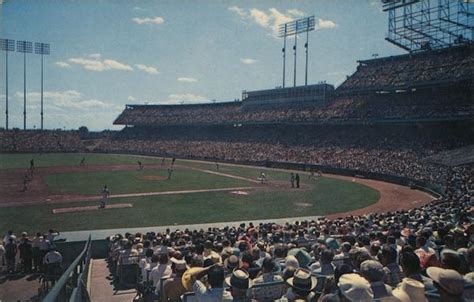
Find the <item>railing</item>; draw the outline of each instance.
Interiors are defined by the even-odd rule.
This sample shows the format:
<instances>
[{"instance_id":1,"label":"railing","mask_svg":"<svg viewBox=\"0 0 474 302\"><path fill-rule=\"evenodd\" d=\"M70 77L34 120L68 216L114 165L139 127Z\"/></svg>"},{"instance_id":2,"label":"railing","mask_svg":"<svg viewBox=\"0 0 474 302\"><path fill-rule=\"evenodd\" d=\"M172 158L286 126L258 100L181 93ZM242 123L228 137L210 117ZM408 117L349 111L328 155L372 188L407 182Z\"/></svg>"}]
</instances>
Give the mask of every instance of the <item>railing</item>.
<instances>
[{"instance_id":1,"label":"railing","mask_svg":"<svg viewBox=\"0 0 474 302\"><path fill-rule=\"evenodd\" d=\"M82 251L65 271L47 295L43 300L43 302L69 301L71 302L90 301L89 295L87 289L88 276L91 257L91 237L90 235Z\"/></svg>"}]
</instances>

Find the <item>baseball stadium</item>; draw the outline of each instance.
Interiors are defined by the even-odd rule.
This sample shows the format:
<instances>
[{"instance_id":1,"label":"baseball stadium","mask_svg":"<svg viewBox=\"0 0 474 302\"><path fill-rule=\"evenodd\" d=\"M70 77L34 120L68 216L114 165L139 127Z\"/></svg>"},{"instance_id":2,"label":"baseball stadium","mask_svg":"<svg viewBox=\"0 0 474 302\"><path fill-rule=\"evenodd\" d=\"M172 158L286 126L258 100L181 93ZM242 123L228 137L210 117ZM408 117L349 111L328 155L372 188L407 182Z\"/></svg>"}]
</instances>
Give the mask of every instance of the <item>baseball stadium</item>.
<instances>
[{"instance_id":1,"label":"baseball stadium","mask_svg":"<svg viewBox=\"0 0 474 302\"><path fill-rule=\"evenodd\" d=\"M0 0L0 15L5 28L0 43L3 59L2 110L0 141L0 301L414 301L474 301L474 230L473 223L474 185L474 3L468 0L391 0L369 1L352 13L368 16L364 24L330 21L331 12L340 17L350 4L340 1L262 2L214 3L223 29L193 21L206 18L200 11L212 7L210 1L187 2L139 1L121 7L112 1L75 3L71 1L38 3ZM143 91L168 90L165 80L166 68L120 62L128 58L104 59L107 46L96 44L97 53L80 56L92 43L77 37L76 46L57 45L67 31L66 16L72 22L85 17L84 31L113 32L111 48L126 48L133 35L125 26L143 27L147 35L197 36L194 41L207 40L212 46L225 35L222 52L231 53L232 41L252 37L255 26L277 55L266 53L271 48L250 49L273 60L240 57L240 64L248 67L240 78L239 69L228 63L228 71L218 71L199 43L163 55L157 50L153 55L180 66L181 61L217 75L209 86L218 91L231 87L240 94L223 94L226 99L206 100L190 93L172 94L160 101L153 93L140 98L129 96L126 103L83 98L83 94L71 89L64 92L45 88L53 82L76 81L77 87L93 86L108 93L138 89ZM332 50L322 39L327 35L359 45L374 44L372 48ZM133 81L112 73L137 72L156 78ZM197 85L205 80L180 75L176 85ZM366 41L358 41L349 29L367 26ZM341 77L335 65L347 59L353 71ZM173 17L190 25L165 34ZM384 21L382 35L370 35L370 26L379 26L378 18ZM326 77L312 83L326 62L331 62ZM111 21L112 17L124 18L125 10L134 14L129 21ZM183 53L203 59L190 62L177 55ZM27 92L30 87L40 84L42 92ZM245 28L245 35L231 29L238 25ZM62 58L76 48L78 53L70 59ZM62 71L79 74L69 79ZM38 17L42 26L27 20ZM65 27L49 32L46 27ZM348 58L337 57L341 50ZM149 44L134 47L146 49Z\"/></svg>"}]
</instances>

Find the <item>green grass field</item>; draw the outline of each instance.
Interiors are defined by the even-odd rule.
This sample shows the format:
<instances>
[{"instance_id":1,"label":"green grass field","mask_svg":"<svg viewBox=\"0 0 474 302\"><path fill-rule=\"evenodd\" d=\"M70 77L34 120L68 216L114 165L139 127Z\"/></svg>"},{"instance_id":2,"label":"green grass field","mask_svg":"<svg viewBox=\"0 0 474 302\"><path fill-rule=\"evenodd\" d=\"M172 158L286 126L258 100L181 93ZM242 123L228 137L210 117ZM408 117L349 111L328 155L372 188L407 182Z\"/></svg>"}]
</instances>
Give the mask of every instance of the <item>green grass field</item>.
<instances>
[{"instance_id":1,"label":"green grass field","mask_svg":"<svg viewBox=\"0 0 474 302\"><path fill-rule=\"evenodd\" d=\"M304 190L276 189L256 189L248 191L249 195L237 195L226 192L210 192L187 194L110 199L108 203L132 203L134 208L115 209L74 213L52 214L52 209L56 208L94 205L98 202L80 202L0 208L0 233L4 233L9 229L19 232L26 231L30 232L43 231L51 227L64 231L138 227L165 225L264 219L320 215L342 212L369 206L378 200L379 192L363 185L337 179L323 177L316 180L309 180L301 173ZM215 164L180 160L176 161L176 170L171 181L154 181L144 180L143 176L166 176L166 167L155 169L147 169L146 163L161 163L161 158L140 158L145 165L144 171L131 170L108 172L86 172L51 174L45 180L51 193L78 193L86 195L97 195L104 182L110 187L112 194L158 191L166 191L251 186L260 186L250 182L193 170L188 167L216 171ZM26 154L4 155L0 155L1 167L27 167L33 155L37 166L77 165L83 154L50 154L36 155ZM86 154L87 165L108 164L135 163L138 157L130 156L95 154ZM260 174L260 168L236 166L220 164L219 172L254 179ZM286 185L290 171L267 170L266 174L270 181L279 181Z\"/></svg>"}]
</instances>

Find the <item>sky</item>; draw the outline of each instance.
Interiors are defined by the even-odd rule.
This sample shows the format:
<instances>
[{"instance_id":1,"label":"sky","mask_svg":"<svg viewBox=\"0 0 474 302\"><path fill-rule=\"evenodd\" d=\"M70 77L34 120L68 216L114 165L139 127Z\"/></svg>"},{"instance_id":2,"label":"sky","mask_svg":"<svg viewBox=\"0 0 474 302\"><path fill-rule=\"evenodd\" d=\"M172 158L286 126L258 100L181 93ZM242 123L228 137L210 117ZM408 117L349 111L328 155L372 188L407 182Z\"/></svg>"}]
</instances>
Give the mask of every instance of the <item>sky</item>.
<instances>
[{"instance_id":1,"label":"sky","mask_svg":"<svg viewBox=\"0 0 474 302\"><path fill-rule=\"evenodd\" d=\"M112 123L127 104L169 104L217 102L240 99L243 90L269 89L282 85L282 39L277 37L278 25L308 16L315 15L316 29L309 34L309 59L308 84L324 81L337 86L356 69L357 60L369 59L376 53L379 57L402 54L402 50L385 41L388 16L382 10L379 0L290 0L282 1L252 0L245 1L165 0L161 1L105 0L40 0L0 0L0 37L17 40L51 43L51 54L44 57L44 128L49 129L75 129L85 125L91 130L120 129ZM11 51L8 58L9 74L9 127L23 127L23 54ZM34 129L40 126L41 57L36 54L26 54L27 114L27 129ZM5 126L6 62L5 53L0 51L0 128ZM297 85L303 85L305 57L303 42L306 36L299 36L297 52ZM293 84L293 38L288 38L286 72L287 86Z\"/></svg>"}]
</instances>

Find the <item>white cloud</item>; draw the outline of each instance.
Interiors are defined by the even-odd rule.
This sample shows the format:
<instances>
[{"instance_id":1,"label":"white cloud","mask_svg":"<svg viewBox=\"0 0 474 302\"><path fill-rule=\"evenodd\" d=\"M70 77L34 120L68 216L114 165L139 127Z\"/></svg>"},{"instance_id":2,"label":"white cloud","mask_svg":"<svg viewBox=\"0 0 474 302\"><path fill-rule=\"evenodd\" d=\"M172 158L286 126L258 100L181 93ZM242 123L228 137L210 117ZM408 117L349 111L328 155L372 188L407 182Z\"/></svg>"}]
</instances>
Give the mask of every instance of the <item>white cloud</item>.
<instances>
[{"instance_id":1,"label":"white cloud","mask_svg":"<svg viewBox=\"0 0 474 302\"><path fill-rule=\"evenodd\" d=\"M249 65L250 64L254 64L259 61L254 59L248 58L240 58L241 63Z\"/></svg>"},{"instance_id":2,"label":"white cloud","mask_svg":"<svg viewBox=\"0 0 474 302\"><path fill-rule=\"evenodd\" d=\"M179 77L178 76L177 81L182 82L197 82L198 80L194 78L190 77Z\"/></svg>"},{"instance_id":3,"label":"white cloud","mask_svg":"<svg viewBox=\"0 0 474 302\"><path fill-rule=\"evenodd\" d=\"M296 17L300 17L305 15L304 12L294 8L292 9L288 9L286 13L282 12L275 8L268 9L268 11L260 10L256 8L252 8L248 10L236 6L228 7L228 10L234 13L238 16L244 21L249 21L254 23L266 29L271 31L271 35L277 38L279 31L279 25L289 22L294 21ZM318 19L316 25L316 29L332 29L337 27L337 24L333 20Z\"/></svg>"},{"instance_id":4,"label":"white cloud","mask_svg":"<svg viewBox=\"0 0 474 302\"><path fill-rule=\"evenodd\" d=\"M142 10L142 8L137 6L136 6L132 9L135 10Z\"/></svg>"},{"instance_id":5,"label":"white cloud","mask_svg":"<svg viewBox=\"0 0 474 302\"><path fill-rule=\"evenodd\" d=\"M67 63L62 61L59 61L55 62L55 64L56 65L61 68L69 68L70 66L71 65Z\"/></svg>"},{"instance_id":6,"label":"white cloud","mask_svg":"<svg viewBox=\"0 0 474 302\"><path fill-rule=\"evenodd\" d=\"M228 10L233 12L237 14L238 16L243 17L247 16L247 12L243 9L236 6L231 6L233 7L229 7Z\"/></svg>"},{"instance_id":7,"label":"white cloud","mask_svg":"<svg viewBox=\"0 0 474 302\"><path fill-rule=\"evenodd\" d=\"M279 27L280 25L294 20L293 19L291 16L283 14L276 9L275 8L271 8L270 10L272 22L271 30L272 29L274 35L277 36L279 31Z\"/></svg>"},{"instance_id":8,"label":"white cloud","mask_svg":"<svg viewBox=\"0 0 474 302\"><path fill-rule=\"evenodd\" d=\"M316 25L316 29L333 29L337 27L337 25L334 21L321 19L318 19L318 21Z\"/></svg>"},{"instance_id":9,"label":"white cloud","mask_svg":"<svg viewBox=\"0 0 474 302\"><path fill-rule=\"evenodd\" d=\"M208 99L200 95L197 95L188 93L186 94L170 94L168 100L163 103L171 104L192 103L201 103L205 101L208 101Z\"/></svg>"},{"instance_id":10,"label":"white cloud","mask_svg":"<svg viewBox=\"0 0 474 302\"><path fill-rule=\"evenodd\" d=\"M250 10L250 16L253 20L255 22L259 25L265 28L267 28L269 25L270 17L264 12L255 8L251 9Z\"/></svg>"},{"instance_id":11,"label":"white cloud","mask_svg":"<svg viewBox=\"0 0 474 302\"><path fill-rule=\"evenodd\" d=\"M288 9L287 12L292 15L295 16L304 16L304 12L301 11L297 9Z\"/></svg>"},{"instance_id":12,"label":"white cloud","mask_svg":"<svg viewBox=\"0 0 474 302\"><path fill-rule=\"evenodd\" d=\"M161 16L157 16L153 18L146 17L144 18L137 18L139 17L133 18L132 17L132 21L139 25L148 24L156 24L158 25L164 23L164 18L160 17Z\"/></svg>"},{"instance_id":13,"label":"white cloud","mask_svg":"<svg viewBox=\"0 0 474 302\"><path fill-rule=\"evenodd\" d=\"M67 90L65 91L44 91L43 95L44 101L45 106L58 110L62 110L66 111L72 109L86 110L97 109L116 109L118 106L110 102L101 101L101 100L87 98L81 93L75 90ZM33 105L39 101L41 94L40 92L30 92L26 94L29 101ZM16 92L15 96L19 99L23 98L23 92Z\"/></svg>"},{"instance_id":14,"label":"white cloud","mask_svg":"<svg viewBox=\"0 0 474 302\"><path fill-rule=\"evenodd\" d=\"M97 60L101 58L101 54L97 53L93 54L90 54L88 55L89 57Z\"/></svg>"},{"instance_id":15,"label":"white cloud","mask_svg":"<svg viewBox=\"0 0 474 302\"><path fill-rule=\"evenodd\" d=\"M100 60L100 54L93 54L88 56L88 58L84 58L80 57L67 59L69 63L75 64L80 66L87 70L95 71L116 70L128 71L132 71L133 69L132 67L126 64L110 59Z\"/></svg>"},{"instance_id":16,"label":"white cloud","mask_svg":"<svg viewBox=\"0 0 474 302\"><path fill-rule=\"evenodd\" d=\"M159 72L157 68L151 66L147 66L143 64L135 64L135 65L137 68L150 74L158 74Z\"/></svg>"},{"instance_id":17,"label":"white cloud","mask_svg":"<svg viewBox=\"0 0 474 302\"><path fill-rule=\"evenodd\" d=\"M127 100L130 101L134 102L135 101L136 101L135 97L131 96L128 96Z\"/></svg>"},{"instance_id":18,"label":"white cloud","mask_svg":"<svg viewBox=\"0 0 474 302\"><path fill-rule=\"evenodd\" d=\"M266 11L260 10L256 8L252 8L248 10L235 6L227 8L231 11L238 15L242 20L247 21L253 22L260 26L264 28L272 31L272 35L277 36L278 34L280 24L292 21L294 16L298 16L304 13L296 9L289 9L287 14L282 13L275 8L271 8Z\"/></svg>"}]
</instances>

